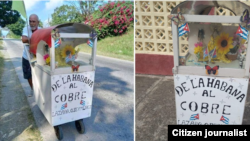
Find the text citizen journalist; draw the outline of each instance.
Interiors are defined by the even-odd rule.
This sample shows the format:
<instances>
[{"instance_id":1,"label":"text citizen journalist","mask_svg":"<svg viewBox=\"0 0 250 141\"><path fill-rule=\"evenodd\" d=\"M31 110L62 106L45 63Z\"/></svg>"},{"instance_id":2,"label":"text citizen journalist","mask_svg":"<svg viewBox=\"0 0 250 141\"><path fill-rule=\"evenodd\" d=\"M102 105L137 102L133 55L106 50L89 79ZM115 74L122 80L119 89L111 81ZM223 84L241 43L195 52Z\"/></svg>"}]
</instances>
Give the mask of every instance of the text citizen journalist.
<instances>
[{"instance_id":1,"label":"text citizen journalist","mask_svg":"<svg viewBox=\"0 0 250 141\"><path fill-rule=\"evenodd\" d=\"M204 138L207 138L209 136L247 136L247 132L246 128L244 131L240 131L237 129L232 130L234 131L207 131L207 129L205 129L205 133ZM202 131L189 131L186 129L173 129L172 131L172 135L175 136L203 136L202 133Z\"/></svg>"}]
</instances>

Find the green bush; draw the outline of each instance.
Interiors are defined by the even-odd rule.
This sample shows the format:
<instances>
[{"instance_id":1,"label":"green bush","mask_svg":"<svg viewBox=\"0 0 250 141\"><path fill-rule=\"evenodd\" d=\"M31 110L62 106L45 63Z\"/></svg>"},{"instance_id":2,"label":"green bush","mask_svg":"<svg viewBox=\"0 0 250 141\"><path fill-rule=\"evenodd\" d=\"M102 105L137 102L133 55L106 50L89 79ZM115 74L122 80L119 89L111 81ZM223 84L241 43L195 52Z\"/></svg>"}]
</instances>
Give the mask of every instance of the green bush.
<instances>
[{"instance_id":1,"label":"green bush","mask_svg":"<svg viewBox=\"0 0 250 141\"><path fill-rule=\"evenodd\" d=\"M94 14L85 20L85 24L88 24L96 30L98 35L98 39L102 39L106 37L107 36L115 36L120 35L126 32L129 26L134 23L134 9L133 2L127 1L122 1L124 2L117 1L119 2L109 2L103 6L99 7L99 10L94 13Z\"/></svg>"}]
</instances>

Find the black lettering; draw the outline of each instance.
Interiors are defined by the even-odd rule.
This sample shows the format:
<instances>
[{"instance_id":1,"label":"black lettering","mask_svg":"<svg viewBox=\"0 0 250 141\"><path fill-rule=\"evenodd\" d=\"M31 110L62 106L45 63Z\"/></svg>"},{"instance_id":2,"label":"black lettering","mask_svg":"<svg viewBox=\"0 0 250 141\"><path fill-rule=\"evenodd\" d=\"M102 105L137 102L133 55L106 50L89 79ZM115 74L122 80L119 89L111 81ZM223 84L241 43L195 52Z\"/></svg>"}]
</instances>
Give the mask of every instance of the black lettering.
<instances>
[{"instance_id":1,"label":"black lettering","mask_svg":"<svg viewBox=\"0 0 250 141\"><path fill-rule=\"evenodd\" d=\"M212 104L212 108L211 113L213 113L214 108L216 110L216 114L218 114L218 112L219 104Z\"/></svg>"},{"instance_id":2,"label":"black lettering","mask_svg":"<svg viewBox=\"0 0 250 141\"><path fill-rule=\"evenodd\" d=\"M59 96L58 94L55 98L55 102L58 103L60 101L57 101L57 97L59 97Z\"/></svg>"},{"instance_id":3,"label":"black lettering","mask_svg":"<svg viewBox=\"0 0 250 141\"><path fill-rule=\"evenodd\" d=\"M208 98L208 94L207 90L204 90L202 96L206 95Z\"/></svg>"},{"instance_id":4,"label":"black lettering","mask_svg":"<svg viewBox=\"0 0 250 141\"><path fill-rule=\"evenodd\" d=\"M72 101L73 99L73 93L69 93L68 101Z\"/></svg>"},{"instance_id":5,"label":"black lettering","mask_svg":"<svg viewBox=\"0 0 250 141\"><path fill-rule=\"evenodd\" d=\"M70 88L74 88L74 86L72 82L69 87Z\"/></svg>"},{"instance_id":6,"label":"black lettering","mask_svg":"<svg viewBox=\"0 0 250 141\"><path fill-rule=\"evenodd\" d=\"M189 108L190 110L194 112L197 111L198 107L197 103L193 101L191 103L190 101ZM192 104L193 103L196 105L192 106ZM192 107L194 107L194 111L193 108Z\"/></svg>"},{"instance_id":7,"label":"black lettering","mask_svg":"<svg viewBox=\"0 0 250 141\"><path fill-rule=\"evenodd\" d=\"M76 76L78 76L73 74L73 78L72 81L76 81Z\"/></svg>"},{"instance_id":8,"label":"black lettering","mask_svg":"<svg viewBox=\"0 0 250 141\"><path fill-rule=\"evenodd\" d=\"M57 83L56 84L59 89L61 85L58 84L59 80L55 82Z\"/></svg>"},{"instance_id":9,"label":"black lettering","mask_svg":"<svg viewBox=\"0 0 250 141\"><path fill-rule=\"evenodd\" d=\"M210 97L215 97L215 95L213 96L211 95L212 91L211 89L210 91Z\"/></svg>"},{"instance_id":10,"label":"black lettering","mask_svg":"<svg viewBox=\"0 0 250 141\"><path fill-rule=\"evenodd\" d=\"M80 93L81 92L76 92L75 95L75 99L76 101L76 97L78 101Z\"/></svg>"},{"instance_id":11,"label":"black lettering","mask_svg":"<svg viewBox=\"0 0 250 141\"><path fill-rule=\"evenodd\" d=\"M185 82L183 82L181 85L186 93L188 91L191 89L186 90L186 87L183 85L187 83Z\"/></svg>"},{"instance_id":12,"label":"black lettering","mask_svg":"<svg viewBox=\"0 0 250 141\"><path fill-rule=\"evenodd\" d=\"M199 86L200 88L202 83L203 87L205 87L204 82L202 78L200 78L199 81Z\"/></svg>"},{"instance_id":13,"label":"black lettering","mask_svg":"<svg viewBox=\"0 0 250 141\"><path fill-rule=\"evenodd\" d=\"M229 94L231 94L233 87L234 86L230 85L225 92L230 91Z\"/></svg>"},{"instance_id":14,"label":"black lettering","mask_svg":"<svg viewBox=\"0 0 250 141\"><path fill-rule=\"evenodd\" d=\"M71 82L70 74L69 76L68 74L67 81L67 82Z\"/></svg>"},{"instance_id":15,"label":"black lettering","mask_svg":"<svg viewBox=\"0 0 250 141\"><path fill-rule=\"evenodd\" d=\"M237 93L238 90L236 88L233 93L230 95L234 95L235 97L239 94L242 92L240 91Z\"/></svg>"},{"instance_id":16,"label":"black lettering","mask_svg":"<svg viewBox=\"0 0 250 141\"><path fill-rule=\"evenodd\" d=\"M57 89L57 86L54 84L52 85L52 89L55 93Z\"/></svg>"},{"instance_id":17,"label":"black lettering","mask_svg":"<svg viewBox=\"0 0 250 141\"><path fill-rule=\"evenodd\" d=\"M181 87L179 86L178 85L175 89L178 95L181 96L183 95L183 91ZM182 92L180 93L177 88L180 88L178 89Z\"/></svg>"},{"instance_id":18,"label":"black lettering","mask_svg":"<svg viewBox=\"0 0 250 141\"><path fill-rule=\"evenodd\" d=\"M91 87L93 86L93 81L88 85Z\"/></svg>"},{"instance_id":19,"label":"black lettering","mask_svg":"<svg viewBox=\"0 0 250 141\"><path fill-rule=\"evenodd\" d=\"M183 108L183 105L182 107L183 103L186 103L186 101L183 101L180 106L181 106L182 109L185 110L187 109Z\"/></svg>"},{"instance_id":20,"label":"black lettering","mask_svg":"<svg viewBox=\"0 0 250 141\"><path fill-rule=\"evenodd\" d=\"M77 80L78 81L80 81L80 75L78 75Z\"/></svg>"},{"instance_id":21,"label":"black lettering","mask_svg":"<svg viewBox=\"0 0 250 141\"><path fill-rule=\"evenodd\" d=\"M223 81L221 86L220 90L223 91L226 89L227 83ZM223 90L221 89L224 88ZM224 85L225 83L225 87Z\"/></svg>"},{"instance_id":22,"label":"black lettering","mask_svg":"<svg viewBox=\"0 0 250 141\"><path fill-rule=\"evenodd\" d=\"M89 78L86 84L90 84L91 80ZM184 90L185 90L185 89L184 88Z\"/></svg>"},{"instance_id":23,"label":"black lettering","mask_svg":"<svg viewBox=\"0 0 250 141\"><path fill-rule=\"evenodd\" d=\"M66 82L64 82L64 77L62 77L63 83L64 84L68 83Z\"/></svg>"},{"instance_id":24,"label":"black lettering","mask_svg":"<svg viewBox=\"0 0 250 141\"><path fill-rule=\"evenodd\" d=\"M81 75L81 82L84 82L84 77L85 76Z\"/></svg>"},{"instance_id":25,"label":"black lettering","mask_svg":"<svg viewBox=\"0 0 250 141\"><path fill-rule=\"evenodd\" d=\"M235 99L238 99L236 100L241 99L240 102L242 102L243 98L244 100L245 94L241 94L238 98Z\"/></svg>"},{"instance_id":26,"label":"black lettering","mask_svg":"<svg viewBox=\"0 0 250 141\"><path fill-rule=\"evenodd\" d=\"M213 85L214 79L211 80L211 82L210 82L210 78L208 78L208 80L207 87L213 87ZM209 86L209 85L210 85L211 86Z\"/></svg>"},{"instance_id":27,"label":"black lettering","mask_svg":"<svg viewBox=\"0 0 250 141\"><path fill-rule=\"evenodd\" d=\"M61 97L61 101L64 102L65 102L67 98L66 94L62 94Z\"/></svg>"},{"instance_id":28,"label":"black lettering","mask_svg":"<svg viewBox=\"0 0 250 141\"><path fill-rule=\"evenodd\" d=\"M225 109L227 109L224 107L229 107L230 108L232 106L228 105L224 105L223 109L223 113L221 114L230 115L230 113L225 113Z\"/></svg>"},{"instance_id":29,"label":"black lettering","mask_svg":"<svg viewBox=\"0 0 250 141\"><path fill-rule=\"evenodd\" d=\"M78 88L77 87L74 82L74 88Z\"/></svg>"},{"instance_id":30,"label":"black lettering","mask_svg":"<svg viewBox=\"0 0 250 141\"><path fill-rule=\"evenodd\" d=\"M85 77L84 80L85 83L87 83L87 77Z\"/></svg>"},{"instance_id":31,"label":"black lettering","mask_svg":"<svg viewBox=\"0 0 250 141\"><path fill-rule=\"evenodd\" d=\"M207 113L208 111L208 105L209 107L208 103L202 103L201 108L201 112L203 113ZM204 108L205 111L203 111Z\"/></svg>"},{"instance_id":32,"label":"black lettering","mask_svg":"<svg viewBox=\"0 0 250 141\"><path fill-rule=\"evenodd\" d=\"M214 87L215 89L217 85L217 89L219 89L220 84L220 80L216 80Z\"/></svg>"},{"instance_id":33,"label":"black lettering","mask_svg":"<svg viewBox=\"0 0 250 141\"><path fill-rule=\"evenodd\" d=\"M192 85L193 89L197 88L197 86L195 87L194 88L193 81L194 80L190 80Z\"/></svg>"}]
</instances>

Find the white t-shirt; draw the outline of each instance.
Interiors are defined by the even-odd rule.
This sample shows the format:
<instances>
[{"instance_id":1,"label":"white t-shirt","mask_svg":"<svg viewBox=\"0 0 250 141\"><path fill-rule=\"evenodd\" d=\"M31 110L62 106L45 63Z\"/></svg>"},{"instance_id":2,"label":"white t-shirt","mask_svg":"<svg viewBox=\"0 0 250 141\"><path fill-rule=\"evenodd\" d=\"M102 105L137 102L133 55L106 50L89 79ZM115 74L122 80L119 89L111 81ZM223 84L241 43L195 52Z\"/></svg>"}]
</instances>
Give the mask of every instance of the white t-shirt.
<instances>
[{"instance_id":1,"label":"white t-shirt","mask_svg":"<svg viewBox=\"0 0 250 141\"><path fill-rule=\"evenodd\" d=\"M24 36L26 36L30 39L32 35L32 31L29 25L28 29L27 31L27 27L24 27L22 34ZM23 51L23 59L24 57L27 61L28 59L28 57L25 51L25 49ZM24 47L25 48L26 48L28 52L29 50L29 44L27 43L23 43ZM38 29L41 29L39 26ZM29 35L28 33L29 30Z\"/></svg>"}]
</instances>

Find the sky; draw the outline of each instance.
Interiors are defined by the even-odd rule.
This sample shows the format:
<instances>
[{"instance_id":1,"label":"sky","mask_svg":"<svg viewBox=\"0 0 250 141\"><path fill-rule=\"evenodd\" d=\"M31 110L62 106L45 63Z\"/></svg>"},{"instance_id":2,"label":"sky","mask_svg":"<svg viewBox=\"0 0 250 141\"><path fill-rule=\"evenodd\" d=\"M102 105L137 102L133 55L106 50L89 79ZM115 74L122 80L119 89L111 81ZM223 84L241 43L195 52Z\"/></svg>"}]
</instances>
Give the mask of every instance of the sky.
<instances>
[{"instance_id":1,"label":"sky","mask_svg":"<svg viewBox=\"0 0 250 141\"><path fill-rule=\"evenodd\" d=\"M46 27L48 26L48 21L49 17L51 20L51 15L56 7L59 7L65 4L69 4L69 1L57 0L24 0L27 16L28 17L32 14L37 14L40 20L41 21L43 22L43 26Z\"/></svg>"},{"instance_id":2,"label":"sky","mask_svg":"<svg viewBox=\"0 0 250 141\"><path fill-rule=\"evenodd\" d=\"M54 11L57 7L59 7L63 5L70 5L70 2L77 1L77 0L43 0L23 0L25 4L26 13L28 18L31 14L35 14L38 15L39 19L43 22L43 26L45 27L49 27L48 23L48 19L51 20L51 16ZM6 34L9 32L2 31L2 34ZM108 1L108 0L104 0L104 3L107 3ZM119 1L117 0L109 0L111 1ZM97 6L96 9L98 8Z\"/></svg>"},{"instance_id":3,"label":"sky","mask_svg":"<svg viewBox=\"0 0 250 141\"><path fill-rule=\"evenodd\" d=\"M54 9L63 5L70 5L70 2L77 1L75 0L67 0L69 1L63 0L24 0L26 10L27 14L27 17L32 14L37 14L40 20L41 21L43 22L43 26L46 27L50 26L47 24L49 18L51 21L51 15L54 11ZM107 2L107 0L104 0L104 2Z\"/></svg>"}]
</instances>

